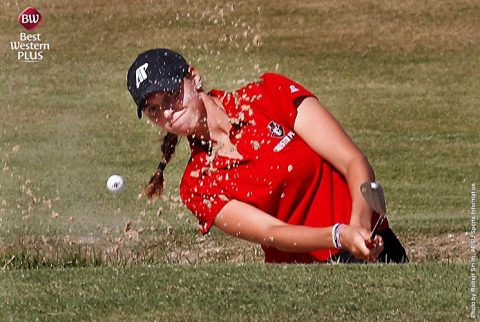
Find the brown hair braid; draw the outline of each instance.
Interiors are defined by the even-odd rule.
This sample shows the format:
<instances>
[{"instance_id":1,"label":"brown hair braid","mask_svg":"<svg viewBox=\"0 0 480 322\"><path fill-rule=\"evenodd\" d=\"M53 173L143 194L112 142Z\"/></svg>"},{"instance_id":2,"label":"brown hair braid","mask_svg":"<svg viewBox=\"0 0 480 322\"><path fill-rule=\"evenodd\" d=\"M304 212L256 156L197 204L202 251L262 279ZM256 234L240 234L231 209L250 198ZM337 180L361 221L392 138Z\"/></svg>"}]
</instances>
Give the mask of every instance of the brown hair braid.
<instances>
[{"instance_id":1,"label":"brown hair braid","mask_svg":"<svg viewBox=\"0 0 480 322\"><path fill-rule=\"evenodd\" d=\"M178 136L174 134L167 132L164 138L161 146L161 150L163 154L163 158L161 162L160 162L156 171L150 179L148 183L144 189L143 194L145 196L150 200L160 197L164 187L164 178L163 173L166 166L169 162L171 158L175 151L176 146L178 142Z\"/></svg>"}]
</instances>

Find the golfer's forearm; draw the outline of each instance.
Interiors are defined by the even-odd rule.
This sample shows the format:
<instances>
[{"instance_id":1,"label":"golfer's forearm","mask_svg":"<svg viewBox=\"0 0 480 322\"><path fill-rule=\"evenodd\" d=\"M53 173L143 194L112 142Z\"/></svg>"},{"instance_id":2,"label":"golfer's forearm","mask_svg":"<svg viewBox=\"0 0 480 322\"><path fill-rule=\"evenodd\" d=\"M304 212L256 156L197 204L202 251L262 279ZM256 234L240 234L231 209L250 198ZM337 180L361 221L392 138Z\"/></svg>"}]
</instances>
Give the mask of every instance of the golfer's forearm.
<instances>
[{"instance_id":1,"label":"golfer's forearm","mask_svg":"<svg viewBox=\"0 0 480 322\"><path fill-rule=\"evenodd\" d=\"M320 228L296 225L290 225L286 224L273 227L268 230L264 239L261 244L279 249L279 250L291 252L304 252L316 250L324 248L332 248L333 246L331 231L332 231L332 227Z\"/></svg>"},{"instance_id":2,"label":"golfer's forearm","mask_svg":"<svg viewBox=\"0 0 480 322\"><path fill-rule=\"evenodd\" d=\"M290 252L303 252L333 247L331 232L333 227L328 227L322 228L288 224L246 203L236 200L231 200L222 209L215 219L215 226L230 235L267 246Z\"/></svg>"},{"instance_id":3,"label":"golfer's forearm","mask_svg":"<svg viewBox=\"0 0 480 322\"><path fill-rule=\"evenodd\" d=\"M352 215L350 223L355 224L359 224L365 228L369 229L371 221L371 211L367 203L362 196L360 189L361 184L367 181L375 181L375 176L373 170L368 161L362 154L349 162L347 169L346 177L352 199Z\"/></svg>"}]
</instances>

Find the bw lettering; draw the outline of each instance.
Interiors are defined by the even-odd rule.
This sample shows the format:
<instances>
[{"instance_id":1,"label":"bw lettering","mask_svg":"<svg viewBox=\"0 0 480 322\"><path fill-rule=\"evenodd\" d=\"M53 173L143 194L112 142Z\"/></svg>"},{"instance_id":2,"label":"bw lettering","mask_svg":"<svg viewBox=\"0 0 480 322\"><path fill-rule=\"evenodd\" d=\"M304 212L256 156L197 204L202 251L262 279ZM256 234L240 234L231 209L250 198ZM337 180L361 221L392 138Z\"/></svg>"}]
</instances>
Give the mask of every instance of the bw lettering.
<instances>
[{"instance_id":1,"label":"bw lettering","mask_svg":"<svg viewBox=\"0 0 480 322\"><path fill-rule=\"evenodd\" d=\"M26 29L30 31L31 30L35 29L40 23L42 19L41 15L36 9L32 7L28 7L21 13L20 14L18 18L18 22Z\"/></svg>"},{"instance_id":2,"label":"bw lettering","mask_svg":"<svg viewBox=\"0 0 480 322\"><path fill-rule=\"evenodd\" d=\"M25 14L21 15L21 21L22 25L25 24L37 24L40 20L40 15L36 14L30 15Z\"/></svg>"}]
</instances>

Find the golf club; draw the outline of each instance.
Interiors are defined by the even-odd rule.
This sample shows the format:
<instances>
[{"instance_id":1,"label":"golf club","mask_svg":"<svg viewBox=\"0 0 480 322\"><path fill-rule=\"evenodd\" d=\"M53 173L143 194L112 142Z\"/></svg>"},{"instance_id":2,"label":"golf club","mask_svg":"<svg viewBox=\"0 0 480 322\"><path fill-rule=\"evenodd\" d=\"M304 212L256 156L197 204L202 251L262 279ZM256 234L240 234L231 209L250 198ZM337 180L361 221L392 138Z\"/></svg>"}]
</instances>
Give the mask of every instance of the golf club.
<instances>
[{"instance_id":1,"label":"golf club","mask_svg":"<svg viewBox=\"0 0 480 322\"><path fill-rule=\"evenodd\" d=\"M364 198L372 209L380 215L375 225L372 230L369 240L370 243L367 242L367 246L371 247L371 243L374 239L381 225L386 217L386 205L384 193L382 186L376 182L366 182L361 185L360 189L362 194Z\"/></svg>"}]
</instances>

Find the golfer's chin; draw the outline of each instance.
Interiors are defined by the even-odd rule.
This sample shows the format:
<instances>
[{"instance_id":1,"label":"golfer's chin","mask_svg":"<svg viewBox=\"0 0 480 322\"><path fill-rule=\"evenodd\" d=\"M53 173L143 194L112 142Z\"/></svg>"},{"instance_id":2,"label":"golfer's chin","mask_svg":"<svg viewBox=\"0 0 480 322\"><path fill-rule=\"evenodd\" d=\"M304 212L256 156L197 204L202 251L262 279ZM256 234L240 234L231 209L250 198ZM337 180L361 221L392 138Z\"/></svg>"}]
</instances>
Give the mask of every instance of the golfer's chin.
<instances>
[{"instance_id":1,"label":"golfer's chin","mask_svg":"<svg viewBox=\"0 0 480 322\"><path fill-rule=\"evenodd\" d=\"M194 133L196 128L196 124L193 122L184 122L186 121L181 122L180 120L168 126L168 123L166 128L166 130L171 133L182 136L186 136L190 135Z\"/></svg>"}]
</instances>

